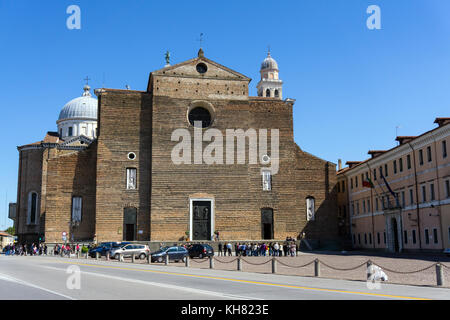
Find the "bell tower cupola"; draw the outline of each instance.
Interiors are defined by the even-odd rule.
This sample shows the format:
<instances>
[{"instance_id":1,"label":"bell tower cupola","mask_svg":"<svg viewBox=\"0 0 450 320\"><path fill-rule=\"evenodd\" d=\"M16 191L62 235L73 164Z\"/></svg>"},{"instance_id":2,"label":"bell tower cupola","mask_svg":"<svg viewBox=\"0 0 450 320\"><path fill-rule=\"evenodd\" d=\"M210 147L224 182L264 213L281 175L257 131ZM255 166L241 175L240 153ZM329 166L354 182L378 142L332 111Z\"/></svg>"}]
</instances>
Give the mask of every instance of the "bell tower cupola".
<instances>
[{"instance_id":1,"label":"bell tower cupola","mask_svg":"<svg viewBox=\"0 0 450 320\"><path fill-rule=\"evenodd\" d=\"M282 86L283 82L279 78L279 71L277 62L271 57L270 48L267 56L262 63L260 71L261 79L257 85L258 95L260 97L269 97L278 99L282 99Z\"/></svg>"}]
</instances>

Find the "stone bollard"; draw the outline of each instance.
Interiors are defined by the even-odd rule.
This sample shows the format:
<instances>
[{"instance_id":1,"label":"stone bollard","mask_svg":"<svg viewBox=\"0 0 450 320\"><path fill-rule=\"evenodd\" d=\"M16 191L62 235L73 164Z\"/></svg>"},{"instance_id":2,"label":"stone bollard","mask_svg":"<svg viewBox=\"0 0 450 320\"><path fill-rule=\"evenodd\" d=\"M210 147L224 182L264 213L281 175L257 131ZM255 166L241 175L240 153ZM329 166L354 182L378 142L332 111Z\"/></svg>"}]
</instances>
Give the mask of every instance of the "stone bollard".
<instances>
[{"instance_id":1,"label":"stone bollard","mask_svg":"<svg viewBox=\"0 0 450 320\"><path fill-rule=\"evenodd\" d=\"M89 257L89 253L87 252L86 251L85 259L88 259Z\"/></svg>"},{"instance_id":2,"label":"stone bollard","mask_svg":"<svg viewBox=\"0 0 450 320\"><path fill-rule=\"evenodd\" d=\"M77 259L80 259L80 256L81 252L79 251L77 251Z\"/></svg>"},{"instance_id":3,"label":"stone bollard","mask_svg":"<svg viewBox=\"0 0 450 320\"><path fill-rule=\"evenodd\" d=\"M190 263L189 258L190 260L189 256L186 256L185 259L185 267L189 267L189 261Z\"/></svg>"},{"instance_id":4,"label":"stone bollard","mask_svg":"<svg viewBox=\"0 0 450 320\"><path fill-rule=\"evenodd\" d=\"M320 277L320 262L317 258L314 262L314 276L316 277Z\"/></svg>"},{"instance_id":5,"label":"stone bollard","mask_svg":"<svg viewBox=\"0 0 450 320\"><path fill-rule=\"evenodd\" d=\"M147 263L150 264L151 264L151 256L150 252L147 256Z\"/></svg>"},{"instance_id":6,"label":"stone bollard","mask_svg":"<svg viewBox=\"0 0 450 320\"><path fill-rule=\"evenodd\" d=\"M98 252L96 252L96 260L99 260L100 253Z\"/></svg>"},{"instance_id":7,"label":"stone bollard","mask_svg":"<svg viewBox=\"0 0 450 320\"><path fill-rule=\"evenodd\" d=\"M444 284L444 280L443 267L441 263L437 263L436 266L436 274L437 286L443 286Z\"/></svg>"},{"instance_id":8,"label":"stone bollard","mask_svg":"<svg viewBox=\"0 0 450 320\"><path fill-rule=\"evenodd\" d=\"M120 254L119 255L119 262L123 262L124 261L124 257L122 253Z\"/></svg>"},{"instance_id":9,"label":"stone bollard","mask_svg":"<svg viewBox=\"0 0 450 320\"><path fill-rule=\"evenodd\" d=\"M367 261L367 280L372 280L372 270L373 272L372 263L369 259L369 261Z\"/></svg>"},{"instance_id":10,"label":"stone bollard","mask_svg":"<svg viewBox=\"0 0 450 320\"><path fill-rule=\"evenodd\" d=\"M242 270L241 259L239 256L237 259L237 270L240 271Z\"/></svg>"},{"instance_id":11,"label":"stone bollard","mask_svg":"<svg viewBox=\"0 0 450 320\"><path fill-rule=\"evenodd\" d=\"M132 254L131 259L132 257L131 262L134 263L135 263L135 254Z\"/></svg>"},{"instance_id":12,"label":"stone bollard","mask_svg":"<svg viewBox=\"0 0 450 320\"><path fill-rule=\"evenodd\" d=\"M108 250L106 253L106 260L109 261L110 259L110 253Z\"/></svg>"},{"instance_id":13,"label":"stone bollard","mask_svg":"<svg viewBox=\"0 0 450 320\"><path fill-rule=\"evenodd\" d=\"M272 259L272 272L273 274L277 273L277 261L274 256Z\"/></svg>"},{"instance_id":14,"label":"stone bollard","mask_svg":"<svg viewBox=\"0 0 450 320\"><path fill-rule=\"evenodd\" d=\"M214 259L211 255L209 258L209 263L210 269L214 269Z\"/></svg>"},{"instance_id":15,"label":"stone bollard","mask_svg":"<svg viewBox=\"0 0 450 320\"><path fill-rule=\"evenodd\" d=\"M169 256L167 253L165 256L165 265L168 265L169 263Z\"/></svg>"}]
</instances>

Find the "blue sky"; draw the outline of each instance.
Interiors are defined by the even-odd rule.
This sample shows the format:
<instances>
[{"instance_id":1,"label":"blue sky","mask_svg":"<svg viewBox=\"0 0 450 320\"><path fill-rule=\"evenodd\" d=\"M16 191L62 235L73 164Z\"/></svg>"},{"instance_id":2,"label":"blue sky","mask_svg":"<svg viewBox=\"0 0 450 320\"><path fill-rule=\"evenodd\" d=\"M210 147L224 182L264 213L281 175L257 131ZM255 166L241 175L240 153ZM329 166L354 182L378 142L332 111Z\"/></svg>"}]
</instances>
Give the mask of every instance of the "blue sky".
<instances>
[{"instance_id":1,"label":"blue sky","mask_svg":"<svg viewBox=\"0 0 450 320\"><path fill-rule=\"evenodd\" d=\"M0 75L1 109L0 128L3 139L0 179L0 230L12 224L6 217L6 202L15 202L17 193L18 153L16 146L41 140L47 131L56 131L56 121L63 104L82 94L83 78L89 75L91 87L125 88L126 83L136 90L145 90L149 73L164 66L164 52L170 50L172 64L195 57L199 47L199 34L204 33L204 50L207 57L248 76L253 79L250 85L251 95L256 95L255 87L259 79L259 68L270 43L272 55L279 64L281 78L284 82L284 97L294 98L294 128L295 140L303 150L333 162L366 159L368 149L387 149L395 146L396 125L399 135L417 135L434 128L434 118L450 116L450 22L448 18L450 0L374 0L216 1L103 1L99 0L79 1L42 1L0 0ZM81 30L68 30L66 8L73 3L81 7ZM381 8L381 30L368 30L366 8L373 3Z\"/></svg>"}]
</instances>

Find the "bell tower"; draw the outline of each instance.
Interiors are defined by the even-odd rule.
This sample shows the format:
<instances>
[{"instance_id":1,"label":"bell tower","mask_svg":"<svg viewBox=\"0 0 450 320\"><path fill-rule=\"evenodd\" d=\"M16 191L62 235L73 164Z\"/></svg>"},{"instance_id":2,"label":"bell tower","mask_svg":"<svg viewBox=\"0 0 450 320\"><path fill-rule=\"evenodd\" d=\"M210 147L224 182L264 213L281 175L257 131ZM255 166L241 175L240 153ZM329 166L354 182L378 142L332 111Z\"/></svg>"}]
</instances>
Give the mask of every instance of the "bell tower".
<instances>
[{"instance_id":1,"label":"bell tower","mask_svg":"<svg viewBox=\"0 0 450 320\"><path fill-rule=\"evenodd\" d=\"M279 71L277 62L273 58L272 59L269 48L267 56L262 63L260 71L261 79L257 85L258 97L269 97L278 99L282 100L282 86L283 82L279 78Z\"/></svg>"}]
</instances>

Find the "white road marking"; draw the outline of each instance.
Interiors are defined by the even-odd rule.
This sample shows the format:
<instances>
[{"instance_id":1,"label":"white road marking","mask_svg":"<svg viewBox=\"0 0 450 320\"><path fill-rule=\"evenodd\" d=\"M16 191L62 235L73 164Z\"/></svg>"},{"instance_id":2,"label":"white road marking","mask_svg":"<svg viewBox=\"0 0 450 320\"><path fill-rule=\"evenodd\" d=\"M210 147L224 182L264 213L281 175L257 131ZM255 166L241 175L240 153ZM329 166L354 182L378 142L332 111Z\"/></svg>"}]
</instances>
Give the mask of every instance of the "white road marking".
<instances>
[{"instance_id":1,"label":"white road marking","mask_svg":"<svg viewBox=\"0 0 450 320\"><path fill-rule=\"evenodd\" d=\"M169 289L185 291L192 293L207 295L222 297L223 298L227 298L239 300L264 300L259 298L244 296L223 293L193 288L175 285L166 284L149 281L140 280L109 275L102 274L98 273L85 271L81 270L81 274L86 274L101 277L117 280L135 283L142 284L164 288ZM65 270L60 268L48 266L44 266L40 265L39 267L55 270L61 271L65 272Z\"/></svg>"},{"instance_id":2,"label":"white road marking","mask_svg":"<svg viewBox=\"0 0 450 320\"><path fill-rule=\"evenodd\" d=\"M44 291L72 300L76 300L75 298L65 295L49 289L44 288L34 284L18 279L8 275L2 274L0 274L0 280L3 280L12 282L31 287Z\"/></svg>"}]
</instances>

